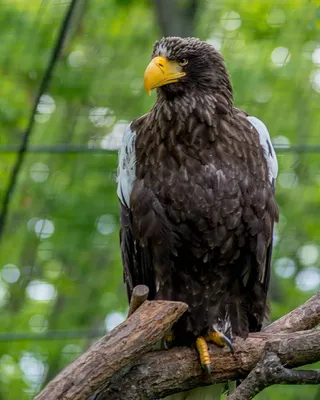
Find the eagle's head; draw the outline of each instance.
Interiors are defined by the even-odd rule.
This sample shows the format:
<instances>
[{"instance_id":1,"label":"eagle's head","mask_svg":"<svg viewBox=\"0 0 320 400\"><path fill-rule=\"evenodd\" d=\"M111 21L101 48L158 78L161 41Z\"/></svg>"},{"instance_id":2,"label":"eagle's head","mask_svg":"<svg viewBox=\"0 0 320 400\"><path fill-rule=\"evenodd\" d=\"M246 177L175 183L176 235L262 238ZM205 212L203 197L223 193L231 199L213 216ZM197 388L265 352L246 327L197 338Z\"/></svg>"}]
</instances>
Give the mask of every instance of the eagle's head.
<instances>
[{"instance_id":1,"label":"eagle's head","mask_svg":"<svg viewBox=\"0 0 320 400\"><path fill-rule=\"evenodd\" d=\"M155 43L152 55L152 59L145 71L144 81L145 89L149 94L152 89L159 88L159 92L172 97L177 96L181 96L187 93L194 93L195 91L201 95L201 93L228 91L231 95L232 91L228 73L225 66L223 57L211 45L196 38L165 37Z\"/></svg>"}]
</instances>

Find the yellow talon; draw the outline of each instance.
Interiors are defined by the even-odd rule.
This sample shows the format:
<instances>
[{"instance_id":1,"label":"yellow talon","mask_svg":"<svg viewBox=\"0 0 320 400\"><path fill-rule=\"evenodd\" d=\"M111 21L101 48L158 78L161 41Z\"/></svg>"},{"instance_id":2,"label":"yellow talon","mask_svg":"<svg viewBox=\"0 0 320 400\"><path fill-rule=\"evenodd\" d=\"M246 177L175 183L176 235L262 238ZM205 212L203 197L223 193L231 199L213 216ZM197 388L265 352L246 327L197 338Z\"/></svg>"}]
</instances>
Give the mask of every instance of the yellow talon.
<instances>
[{"instance_id":1,"label":"yellow talon","mask_svg":"<svg viewBox=\"0 0 320 400\"><path fill-rule=\"evenodd\" d=\"M210 341L222 347L226 345L230 348L231 352L234 353L234 349L233 345L231 341L227 336L220 332L214 329L214 330L204 337L200 335L196 340L196 347L200 357L200 361L202 366L209 376L211 373L211 361L209 353L208 348L207 342Z\"/></svg>"},{"instance_id":2,"label":"yellow talon","mask_svg":"<svg viewBox=\"0 0 320 400\"><path fill-rule=\"evenodd\" d=\"M226 345L227 345L232 353L234 353L234 347L230 339L226 336L220 332L216 331L215 331L208 333L207 340L211 341L219 346L223 347Z\"/></svg>"},{"instance_id":3,"label":"yellow talon","mask_svg":"<svg viewBox=\"0 0 320 400\"><path fill-rule=\"evenodd\" d=\"M210 356L208 351L208 347L205 339L201 336L196 339L196 347L198 351L200 357L200 361L202 366L209 375L211 373Z\"/></svg>"}]
</instances>

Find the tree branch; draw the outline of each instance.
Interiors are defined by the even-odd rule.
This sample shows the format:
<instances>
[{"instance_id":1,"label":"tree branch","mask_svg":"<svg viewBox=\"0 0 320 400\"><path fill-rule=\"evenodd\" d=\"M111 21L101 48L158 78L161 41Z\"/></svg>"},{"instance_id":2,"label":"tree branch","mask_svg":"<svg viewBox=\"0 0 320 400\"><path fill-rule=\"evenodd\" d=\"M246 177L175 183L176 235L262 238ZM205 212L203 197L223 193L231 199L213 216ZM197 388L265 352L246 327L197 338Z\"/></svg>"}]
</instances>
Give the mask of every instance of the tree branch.
<instances>
[{"instance_id":1,"label":"tree branch","mask_svg":"<svg viewBox=\"0 0 320 400\"><path fill-rule=\"evenodd\" d=\"M275 353L267 353L265 357L261 360L249 374L245 380L239 385L233 393L228 396L226 400L250 400L265 388L274 384L320 384L320 371L314 370L293 370L283 367L279 358Z\"/></svg>"},{"instance_id":2,"label":"tree branch","mask_svg":"<svg viewBox=\"0 0 320 400\"><path fill-rule=\"evenodd\" d=\"M145 285L136 285L138 286L134 287L132 292L129 309L128 313L128 317L130 317L142 304L144 302L147 300L149 292L149 288Z\"/></svg>"},{"instance_id":3,"label":"tree branch","mask_svg":"<svg viewBox=\"0 0 320 400\"><path fill-rule=\"evenodd\" d=\"M54 379L45 388L34 400L58 400L63 399L82 400L86 399L100 387L107 384L113 376L124 367L136 361L143 354L151 349L153 345L161 339L164 331L169 330L173 324L187 309L187 305L180 302L154 301L147 301L134 313L124 322L118 326L97 342L85 353L67 367Z\"/></svg>"},{"instance_id":4,"label":"tree branch","mask_svg":"<svg viewBox=\"0 0 320 400\"><path fill-rule=\"evenodd\" d=\"M234 339L235 353L231 354L227 349L221 349L214 345L208 345L212 361L212 376L206 376L201 369L197 352L194 348L177 347L167 351L156 351L146 354L156 342L160 340L186 309L187 305L175 302L146 301L130 318L95 344L84 354L58 375L38 396L36 400L70 399L77 400L118 400L123 399L132 400L156 398L200 386L248 377L237 390L239 395L241 386L248 389L249 397L238 397L242 399L249 399L253 389L249 382L254 381L257 374L256 365L260 362L259 366L270 363L270 359L264 359L264 354L273 353L280 361L272 368L275 372L281 364L281 374L272 381L268 373L268 380L261 380L258 387L262 389L266 386L284 380L290 383L319 382L317 374L310 374L306 371L292 371L287 369L320 361L320 329L307 330L299 332L291 332L296 329L312 328L319 323L320 313L318 311L320 294L314 296L306 303L272 324L262 332L250 334L246 340L239 338ZM232 400L239 398L234 396Z\"/></svg>"},{"instance_id":5,"label":"tree branch","mask_svg":"<svg viewBox=\"0 0 320 400\"><path fill-rule=\"evenodd\" d=\"M137 364L132 367L123 375L114 377L110 386L94 396L89 400L117 400L124 399L131 400L157 398L166 396L173 393L191 389L198 386L244 378L256 365L268 349L279 355L281 362L291 368L315 362L320 359L320 329L302 332L284 334L280 333L270 334L259 333L251 334L246 340L239 338L234 339L235 351L234 356L227 349L219 349L214 345L209 345L209 350L212 362L212 377L207 377L201 369L197 352L193 349L185 347L175 348L168 351L162 351L149 353L142 357Z\"/></svg>"},{"instance_id":6,"label":"tree branch","mask_svg":"<svg viewBox=\"0 0 320 400\"><path fill-rule=\"evenodd\" d=\"M305 303L266 327L263 331L271 333L272 332L292 332L305 330L310 329L320 324L320 292L310 298L306 303Z\"/></svg>"}]
</instances>

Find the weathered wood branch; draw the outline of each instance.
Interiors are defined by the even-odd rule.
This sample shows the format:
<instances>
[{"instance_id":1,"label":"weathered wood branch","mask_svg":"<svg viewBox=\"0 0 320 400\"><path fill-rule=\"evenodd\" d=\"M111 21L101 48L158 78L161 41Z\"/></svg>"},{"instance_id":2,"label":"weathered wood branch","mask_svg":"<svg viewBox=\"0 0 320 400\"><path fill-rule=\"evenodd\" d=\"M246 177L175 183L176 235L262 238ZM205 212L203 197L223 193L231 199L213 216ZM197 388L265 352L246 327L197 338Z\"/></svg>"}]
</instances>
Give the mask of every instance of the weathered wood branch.
<instances>
[{"instance_id":1,"label":"weathered wood branch","mask_svg":"<svg viewBox=\"0 0 320 400\"><path fill-rule=\"evenodd\" d=\"M168 351L156 351L146 354L156 342L160 340L172 325L187 308L184 303L147 301L126 321L95 344L84 354L65 369L37 396L35 400L64 400L68 399L81 400L123 399L134 400L162 397L172 393L190 389L200 385L206 385L216 382L244 378L252 371L259 362L263 362L265 354L272 353L279 359L282 367L283 377L288 376L287 369L320 361L320 329L304 330L315 326L320 323L320 315L319 311L320 294L314 296L306 303L267 327L263 332L252 334L245 340L238 338L234 339L235 351L234 355L225 349L220 349L213 345L209 346L212 363L212 374L209 378L204 374L199 364L198 354L195 349L183 347L175 348ZM273 384L269 378L262 386ZM250 399L250 397L238 397L242 399ZM295 332L298 328L302 332ZM234 396L232 400L239 398Z\"/></svg>"},{"instance_id":2,"label":"weathered wood branch","mask_svg":"<svg viewBox=\"0 0 320 400\"><path fill-rule=\"evenodd\" d=\"M320 371L314 370L294 370L284 367L279 357L274 353L268 352L257 364L252 370L244 381L238 386L234 392L227 397L227 400L251 400L266 387L276 384L319 384L320 380Z\"/></svg>"},{"instance_id":3,"label":"weathered wood branch","mask_svg":"<svg viewBox=\"0 0 320 400\"><path fill-rule=\"evenodd\" d=\"M129 317L147 300L149 292L149 288L145 285L137 285L133 290L132 292L130 304L128 313L128 317Z\"/></svg>"},{"instance_id":4,"label":"weathered wood branch","mask_svg":"<svg viewBox=\"0 0 320 400\"><path fill-rule=\"evenodd\" d=\"M292 332L306 330L311 329L319 324L320 324L320 292L319 292L302 305L298 307L284 316L267 326L264 330L264 332Z\"/></svg>"},{"instance_id":5,"label":"weathered wood branch","mask_svg":"<svg viewBox=\"0 0 320 400\"><path fill-rule=\"evenodd\" d=\"M267 387L276 384L320 384L320 371L309 370L305 371L300 370L298 371L286 368L282 364L280 359L276 353L267 352L233 393L228 396L226 400L250 400L255 397L258 393ZM292 332L310 329L320 324L320 291L305 303L266 327L263 331L268 333L283 332Z\"/></svg>"},{"instance_id":6,"label":"weathered wood branch","mask_svg":"<svg viewBox=\"0 0 320 400\"><path fill-rule=\"evenodd\" d=\"M155 301L151 302L147 301L134 313L124 322L118 326L92 346L89 350L68 366L55 378L46 387L35 399L38 400L54 400L67 399L78 400L87 399L91 395L100 387L107 384L111 377L127 365L136 361L143 354L150 350L154 344L158 342L163 336L163 332L169 330L173 324L183 313L187 308L186 304L179 302Z\"/></svg>"},{"instance_id":7,"label":"weathered wood branch","mask_svg":"<svg viewBox=\"0 0 320 400\"><path fill-rule=\"evenodd\" d=\"M111 385L98 395L92 398L96 400L118 400L122 399L133 400L163 397L172 393L193 388L197 386L209 384L215 382L223 382L243 378L250 372L264 355L266 351L272 351L279 356L281 362L290 368L312 363L320 359L320 330L312 330L285 334L280 333L270 334L258 333L252 334L245 340L237 337L234 342L235 348L234 356L224 349L219 349L213 345L209 345L212 364L212 376L207 378L200 367L198 355L194 349L184 347L176 348L166 351L155 352L147 354L140 359L138 364L134 366L122 376L117 376L111 381Z\"/></svg>"}]
</instances>

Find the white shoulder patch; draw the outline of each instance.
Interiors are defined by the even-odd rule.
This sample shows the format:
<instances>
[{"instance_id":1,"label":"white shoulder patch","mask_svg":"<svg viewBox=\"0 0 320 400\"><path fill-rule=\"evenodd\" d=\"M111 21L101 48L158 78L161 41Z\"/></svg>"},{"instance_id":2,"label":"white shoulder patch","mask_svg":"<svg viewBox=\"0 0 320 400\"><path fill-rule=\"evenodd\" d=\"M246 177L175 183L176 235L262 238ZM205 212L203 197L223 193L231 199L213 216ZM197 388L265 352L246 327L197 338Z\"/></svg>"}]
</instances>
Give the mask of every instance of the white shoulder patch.
<instances>
[{"instance_id":1,"label":"white shoulder patch","mask_svg":"<svg viewBox=\"0 0 320 400\"><path fill-rule=\"evenodd\" d=\"M260 141L261 146L263 147L268 166L269 170L269 177L272 184L275 184L275 179L277 178L278 170L278 163L276 154L272 145L270 135L267 128L263 122L257 118L252 116L248 116L247 118L253 126L257 131L259 135Z\"/></svg>"},{"instance_id":2,"label":"white shoulder patch","mask_svg":"<svg viewBox=\"0 0 320 400\"><path fill-rule=\"evenodd\" d=\"M124 133L121 147L119 151L118 165L117 184L117 193L118 197L123 205L129 208L130 206L130 197L133 185L136 175L136 167L135 144L136 134L131 129L131 124L129 124Z\"/></svg>"}]
</instances>

